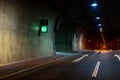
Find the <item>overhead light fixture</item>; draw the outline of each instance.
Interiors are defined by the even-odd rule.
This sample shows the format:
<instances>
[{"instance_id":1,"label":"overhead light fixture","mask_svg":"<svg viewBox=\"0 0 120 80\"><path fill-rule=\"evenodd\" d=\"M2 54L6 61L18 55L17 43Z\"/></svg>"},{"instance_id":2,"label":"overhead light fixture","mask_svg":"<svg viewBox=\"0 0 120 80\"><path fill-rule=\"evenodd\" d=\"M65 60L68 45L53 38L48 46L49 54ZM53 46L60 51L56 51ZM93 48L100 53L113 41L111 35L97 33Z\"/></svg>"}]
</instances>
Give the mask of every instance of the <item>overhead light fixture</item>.
<instances>
[{"instance_id":1,"label":"overhead light fixture","mask_svg":"<svg viewBox=\"0 0 120 80\"><path fill-rule=\"evenodd\" d=\"M99 17L94 18L98 20L101 18Z\"/></svg>"},{"instance_id":2,"label":"overhead light fixture","mask_svg":"<svg viewBox=\"0 0 120 80\"><path fill-rule=\"evenodd\" d=\"M99 32L103 32L103 29L102 28L98 29L101 31Z\"/></svg>"},{"instance_id":3,"label":"overhead light fixture","mask_svg":"<svg viewBox=\"0 0 120 80\"><path fill-rule=\"evenodd\" d=\"M97 3L93 3L89 6L95 7L99 5Z\"/></svg>"},{"instance_id":4,"label":"overhead light fixture","mask_svg":"<svg viewBox=\"0 0 120 80\"><path fill-rule=\"evenodd\" d=\"M99 27L103 26L101 25L103 24L98 24Z\"/></svg>"}]
</instances>

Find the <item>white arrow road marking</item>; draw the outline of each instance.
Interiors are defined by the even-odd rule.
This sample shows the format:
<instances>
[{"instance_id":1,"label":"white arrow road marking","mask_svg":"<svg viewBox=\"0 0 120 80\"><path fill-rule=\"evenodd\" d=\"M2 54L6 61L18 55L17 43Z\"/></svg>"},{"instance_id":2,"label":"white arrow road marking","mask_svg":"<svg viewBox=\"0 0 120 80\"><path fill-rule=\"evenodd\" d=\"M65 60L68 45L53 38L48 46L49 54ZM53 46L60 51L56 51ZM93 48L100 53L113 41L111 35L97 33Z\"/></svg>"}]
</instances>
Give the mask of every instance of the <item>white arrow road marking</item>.
<instances>
[{"instance_id":1,"label":"white arrow road marking","mask_svg":"<svg viewBox=\"0 0 120 80\"><path fill-rule=\"evenodd\" d=\"M119 62L120 60L120 55L115 55L117 54L113 55L118 58Z\"/></svg>"},{"instance_id":2,"label":"white arrow road marking","mask_svg":"<svg viewBox=\"0 0 120 80\"><path fill-rule=\"evenodd\" d=\"M96 78L95 77L97 76L100 64L100 61L98 61L94 70L92 74L92 77Z\"/></svg>"},{"instance_id":3,"label":"white arrow road marking","mask_svg":"<svg viewBox=\"0 0 120 80\"><path fill-rule=\"evenodd\" d=\"M72 61L73 62L78 62L84 58L89 56L88 55L87 53L86 55L84 55L81 57Z\"/></svg>"}]
</instances>

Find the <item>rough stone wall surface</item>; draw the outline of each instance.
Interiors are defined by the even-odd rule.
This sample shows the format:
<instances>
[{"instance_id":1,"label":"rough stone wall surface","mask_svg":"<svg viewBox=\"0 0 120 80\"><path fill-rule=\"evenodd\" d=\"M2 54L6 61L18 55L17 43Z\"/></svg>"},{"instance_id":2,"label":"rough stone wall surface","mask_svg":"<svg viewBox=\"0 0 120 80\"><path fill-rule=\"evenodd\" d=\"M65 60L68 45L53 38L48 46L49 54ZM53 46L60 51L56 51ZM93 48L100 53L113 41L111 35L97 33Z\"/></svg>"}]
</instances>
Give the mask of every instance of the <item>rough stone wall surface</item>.
<instances>
[{"instance_id":1,"label":"rough stone wall surface","mask_svg":"<svg viewBox=\"0 0 120 80\"><path fill-rule=\"evenodd\" d=\"M54 34L53 30L56 18L59 13L52 7L48 4L44 2L36 3L40 5L36 6L35 6L33 2L33 4L28 2L29 3L25 3L19 0L13 1L15 0L9 1L11 0L0 0L0 63L5 63L18 61L23 60L31 59L39 57L50 56L56 55L53 48ZM33 30L33 29L35 26L39 26L39 23L41 19L48 19L48 32L46 33L41 33L40 37L38 37L38 31ZM47 7L45 6L43 5L47 5Z\"/></svg>"}]
</instances>

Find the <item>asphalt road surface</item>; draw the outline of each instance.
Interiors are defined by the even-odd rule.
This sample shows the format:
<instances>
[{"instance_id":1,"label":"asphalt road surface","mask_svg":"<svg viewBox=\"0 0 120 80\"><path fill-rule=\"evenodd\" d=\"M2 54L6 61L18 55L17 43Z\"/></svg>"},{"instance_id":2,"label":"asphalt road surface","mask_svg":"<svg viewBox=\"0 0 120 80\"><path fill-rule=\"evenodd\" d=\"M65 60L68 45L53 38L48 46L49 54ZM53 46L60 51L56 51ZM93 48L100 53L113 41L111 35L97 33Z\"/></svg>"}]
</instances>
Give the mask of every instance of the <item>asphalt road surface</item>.
<instances>
[{"instance_id":1,"label":"asphalt road surface","mask_svg":"<svg viewBox=\"0 0 120 80\"><path fill-rule=\"evenodd\" d=\"M17 79L18 80L120 80L120 57L118 53L120 52L113 52L115 53L110 52L100 53L95 52L91 54L92 53L88 52L87 53L82 55L78 58L75 59L68 62L64 61L63 63L57 64L46 68L42 70L38 70L37 72L33 73L30 74Z\"/></svg>"}]
</instances>

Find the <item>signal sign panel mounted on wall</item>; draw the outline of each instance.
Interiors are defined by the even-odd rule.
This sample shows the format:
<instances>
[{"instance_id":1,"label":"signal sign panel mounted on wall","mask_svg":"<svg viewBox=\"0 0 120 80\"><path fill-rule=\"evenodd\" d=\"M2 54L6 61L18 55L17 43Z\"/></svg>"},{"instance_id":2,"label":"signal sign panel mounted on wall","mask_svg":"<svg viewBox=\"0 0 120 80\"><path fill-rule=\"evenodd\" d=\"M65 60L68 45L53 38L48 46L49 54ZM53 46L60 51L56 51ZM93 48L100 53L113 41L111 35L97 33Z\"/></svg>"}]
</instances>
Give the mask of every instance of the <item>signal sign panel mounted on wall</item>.
<instances>
[{"instance_id":1,"label":"signal sign panel mounted on wall","mask_svg":"<svg viewBox=\"0 0 120 80\"><path fill-rule=\"evenodd\" d=\"M47 33L48 31L48 20L47 19L43 19L41 20L40 21L40 26L38 34L39 37L40 35L41 31L43 33Z\"/></svg>"}]
</instances>

